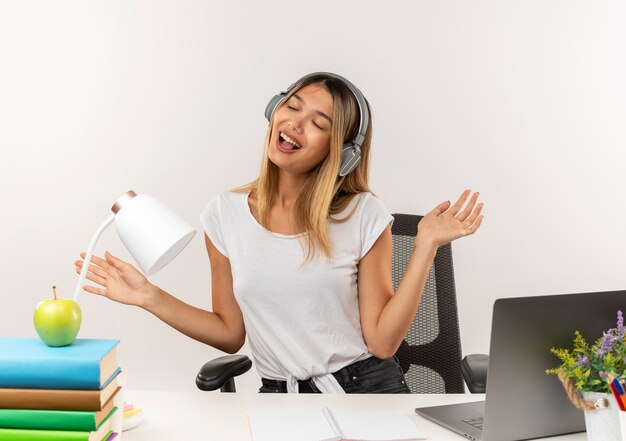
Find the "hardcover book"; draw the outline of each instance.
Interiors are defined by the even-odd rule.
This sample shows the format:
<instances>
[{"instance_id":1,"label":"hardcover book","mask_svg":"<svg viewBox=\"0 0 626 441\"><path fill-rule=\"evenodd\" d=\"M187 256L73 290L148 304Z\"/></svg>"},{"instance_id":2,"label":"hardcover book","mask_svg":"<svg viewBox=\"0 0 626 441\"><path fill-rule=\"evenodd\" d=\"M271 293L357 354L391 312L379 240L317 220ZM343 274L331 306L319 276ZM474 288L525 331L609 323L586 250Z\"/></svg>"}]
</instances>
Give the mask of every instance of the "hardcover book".
<instances>
[{"instance_id":1,"label":"hardcover book","mask_svg":"<svg viewBox=\"0 0 626 441\"><path fill-rule=\"evenodd\" d=\"M43 389L20 389L10 388L0 389L0 409L30 409L53 410L86 411L98 411L102 410L105 403L113 396L117 393L124 382L123 376L123 372L115 372L113 377L106 383L102 389L96 390Z\"/></svg>"},{"instance_id":2,"label":"hardcover book","mask_svg":"<svg viewBox=\"0 0 626 441\"><path fill-rule=\"evenodd\" d=\"M111 421L112 417L117 411L117 407L115 407L95 431L78 431L56 430L44 430L22 429L0 428L0 441L100 441L107 440L113 432L111 429Z\"/></svg>"},{"instance_id":3,"label":"hardcover book","mask_svg":"<svg viewBox=\"0 0 626 441\"><path fill-rule=\"evenodd\" d=\"M51 430L90 431L95 431L108 416L115 406L113 397L112 396L100 411L73 411L51 410L9 409L0 409L0 428Z\"/></svg>"},{"instance_id":4,"label":"hardcover book","mask_svg":"<svg viewBox=\"0 0 626 441\"><path fill-rule=\"evenodd\" d=\"M116 348L120 340L96 339L77 339L71 345L62 347L48 347L41 339L29 338L0 338L0 388L12 388L98 390L102 388L115 372L120 370L118 366Z\"/></svg>"}]
</instances>

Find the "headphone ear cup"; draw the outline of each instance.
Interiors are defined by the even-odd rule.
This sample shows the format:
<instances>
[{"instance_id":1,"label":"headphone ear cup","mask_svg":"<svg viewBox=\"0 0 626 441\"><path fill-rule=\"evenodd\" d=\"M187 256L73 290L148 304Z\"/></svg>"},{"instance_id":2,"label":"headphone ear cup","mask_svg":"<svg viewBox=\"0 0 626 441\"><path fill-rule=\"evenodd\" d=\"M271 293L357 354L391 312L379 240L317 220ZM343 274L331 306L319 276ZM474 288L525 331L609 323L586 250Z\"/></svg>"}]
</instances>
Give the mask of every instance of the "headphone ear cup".
<instances>
[{"instance_id":1,"label":"headphone ear cup","mask_svg":"<svg viewBox=\"0 0 626 441\"><path fill-rule=\"evenodd\" d=\"M342 154L342 158L340 167L339 176L345 176L354 170L360 161L361 156L359 148L352 143L347 143L343 145Z\"/></svg>"},{"instance_id":2,"label":"headphone ear cup","mask_svg":"<svg viewBox=\"0 0 626 441\"><path fill-rule=\"evenodd\" d=\"M282 93L271 98L266 107L265 112L265 116L268 122L271 122L273 115L274 112L286 95Z\"/></svg>"}]
</instances>

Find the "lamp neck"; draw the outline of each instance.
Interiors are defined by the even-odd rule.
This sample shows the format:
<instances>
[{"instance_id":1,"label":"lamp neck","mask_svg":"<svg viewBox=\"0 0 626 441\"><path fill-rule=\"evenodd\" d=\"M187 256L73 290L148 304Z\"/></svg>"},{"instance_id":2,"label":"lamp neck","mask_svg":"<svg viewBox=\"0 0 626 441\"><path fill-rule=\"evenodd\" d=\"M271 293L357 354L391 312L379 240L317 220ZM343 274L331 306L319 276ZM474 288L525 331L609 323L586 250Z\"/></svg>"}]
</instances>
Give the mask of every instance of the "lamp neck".
<instances>
[{"instance_id":1,"label":"lamp neck","mask_svg":"<svg viewBox=\"0 0 626 441\"><path fill-rule=\"evenodd\" d=\"M93 235L88 247L79 279L76 286L73 298L74 301L77 301L79 295L82 289L85 279L87 275L88 269L91 259L95 245L103 232L115 219L115 215L111 214L99 227Z\"/></svg>"}]
</instances>

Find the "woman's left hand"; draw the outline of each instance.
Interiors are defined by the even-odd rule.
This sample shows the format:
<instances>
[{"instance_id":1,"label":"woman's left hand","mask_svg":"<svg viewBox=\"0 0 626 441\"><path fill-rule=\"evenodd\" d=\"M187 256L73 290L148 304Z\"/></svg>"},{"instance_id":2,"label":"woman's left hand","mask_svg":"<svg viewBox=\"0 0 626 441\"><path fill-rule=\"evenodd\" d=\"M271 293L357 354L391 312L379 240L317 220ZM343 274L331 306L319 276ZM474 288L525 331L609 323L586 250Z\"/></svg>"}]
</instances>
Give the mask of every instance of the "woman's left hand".
<instances>
[{"instance_id":1,"label":"woman's left hand","mask_svg":"<svg viewBox=\"0 0 626 441\"><path fill-rule=\"evenodd\" d=\"M446 201L440 204L433 210L423 217L418 226L418 233L415 239L416 244L425 241L439 247L461 237L473 234L477 231L483 220L484 216L480 215L483 207L483 202L477 204L479 193L474 193L470 199L471 190L464 191L460 198L452 205L450 201Z\"/></svg>"}]
</instances>

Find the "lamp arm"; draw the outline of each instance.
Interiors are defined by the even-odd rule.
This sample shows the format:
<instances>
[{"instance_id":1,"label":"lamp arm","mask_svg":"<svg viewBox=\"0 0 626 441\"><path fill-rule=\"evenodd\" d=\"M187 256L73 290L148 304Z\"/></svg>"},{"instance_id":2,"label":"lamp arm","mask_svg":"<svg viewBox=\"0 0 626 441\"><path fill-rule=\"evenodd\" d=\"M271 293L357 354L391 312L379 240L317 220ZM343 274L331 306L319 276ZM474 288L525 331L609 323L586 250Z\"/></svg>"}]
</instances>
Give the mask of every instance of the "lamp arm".
<instances>
[{"instance_id":1,"label":"lamp arm","mask_svg":"<svg viewBox=\"0 0 626 441\"><path fill-rule=\"evenodd\" d=\"M78 297L87 274L90 260L93 254L93 250L99 238L103 232L115 219L115 214L111 214L99 227L96 231L91 239L90 243L88 247L78 282L76 286L73 298L74 301L77 301Z\"/></svg>"}]
</instances>

